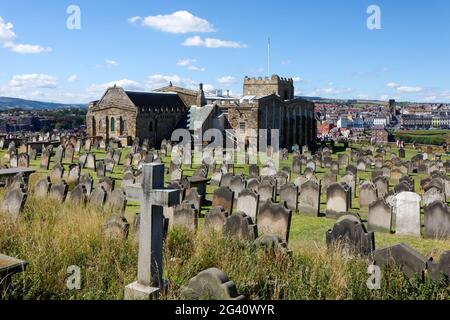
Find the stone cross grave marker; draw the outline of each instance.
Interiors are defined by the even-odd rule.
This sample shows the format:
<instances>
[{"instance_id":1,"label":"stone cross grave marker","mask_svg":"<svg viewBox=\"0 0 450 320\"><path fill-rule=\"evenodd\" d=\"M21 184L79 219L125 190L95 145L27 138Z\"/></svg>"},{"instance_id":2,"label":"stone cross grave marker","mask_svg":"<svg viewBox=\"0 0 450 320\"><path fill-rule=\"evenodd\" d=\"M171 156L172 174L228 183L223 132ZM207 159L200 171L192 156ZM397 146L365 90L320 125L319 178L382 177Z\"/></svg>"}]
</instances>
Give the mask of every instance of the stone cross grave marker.
<instances>
[{"instance_id":1,"label":"stone cross grave marker","mask_svg":"<svg viewBox=\"0 0 450 320\"><path fill-rule=\"evenodd\" d=\"M163 223L163 207L167 207L174 206L180 203L179 198L179 190L164 190L164 164L148 163L143 164L142 173L143 176L141 185L131 185L126 188L127 200L139 200L141 207L139 235L138 272L138 277L137 281L126 286L125 291L125 300L137 300L150 299L159 294L161 289L164 289L163 272L163 232L164 228Z\"/></svg>"}]
</instances>

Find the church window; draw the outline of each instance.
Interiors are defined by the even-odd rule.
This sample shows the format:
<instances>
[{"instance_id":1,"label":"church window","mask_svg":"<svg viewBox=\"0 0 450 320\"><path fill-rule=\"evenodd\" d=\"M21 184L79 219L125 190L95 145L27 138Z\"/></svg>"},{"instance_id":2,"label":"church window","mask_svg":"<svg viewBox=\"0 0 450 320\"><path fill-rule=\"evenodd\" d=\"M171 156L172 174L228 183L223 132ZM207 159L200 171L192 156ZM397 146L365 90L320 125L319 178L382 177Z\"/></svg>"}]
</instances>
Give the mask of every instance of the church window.
<instances>
[{"instance_id":1,"label":"church window","mask_svg":"<svg viewBox=\"0 0 450 320\"><path fill-rule=\"evenodd\" d=\"M115 126L116 122L114 117L112 118L111 119L111 125L110 123L111 130L110 128L111 132L115 132Z\"/></svg>"}]
</instances>

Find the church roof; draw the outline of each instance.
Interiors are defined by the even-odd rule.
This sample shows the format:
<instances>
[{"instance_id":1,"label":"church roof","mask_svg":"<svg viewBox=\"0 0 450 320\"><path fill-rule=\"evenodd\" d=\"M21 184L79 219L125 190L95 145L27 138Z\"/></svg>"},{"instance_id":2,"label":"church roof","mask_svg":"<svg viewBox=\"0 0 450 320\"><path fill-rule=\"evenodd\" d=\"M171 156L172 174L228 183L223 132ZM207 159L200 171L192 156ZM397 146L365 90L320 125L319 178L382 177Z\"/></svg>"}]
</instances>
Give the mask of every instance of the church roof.
<instances>
[{"instance_id":1,"label":"church roof","mask_svg":"<svg viewBox=\"0 0 450 320\"><path fill-rule=\"evenodd\" d=\"M179 96L175 93L151 92L143 92L125 91L125 92L134 105L138 107L144 106L148 107L155 106L180 107L184 107L185 105Z\"/></svg>"}]
</instances>

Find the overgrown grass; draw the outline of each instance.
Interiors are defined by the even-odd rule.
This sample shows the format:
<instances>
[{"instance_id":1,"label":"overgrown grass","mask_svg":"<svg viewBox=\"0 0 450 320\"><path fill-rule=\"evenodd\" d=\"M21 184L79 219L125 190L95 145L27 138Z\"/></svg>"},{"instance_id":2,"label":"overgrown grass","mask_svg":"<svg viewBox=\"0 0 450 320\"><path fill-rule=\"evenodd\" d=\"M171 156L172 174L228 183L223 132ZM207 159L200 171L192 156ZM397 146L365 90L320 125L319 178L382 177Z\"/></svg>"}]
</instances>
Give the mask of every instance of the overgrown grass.
<instances>
[{"instance_id":1,"label":"overgrown grass","mask_svg":"<svg viewBox=\"0 0 450 320\"><path fill-rule=\"evenodd\" d=\"M213 234L204 234L201 229L195 234L179 229L172 229L168 235L165 245L165 278L169 280L169 291L161 299L179 299L181 289L200 271L213 267L223 270L236 285L239 293L250 299L359 299L450 299L449 288L443 284L428 282L424 284L410 283L399 270L388 270L383 274L382 289L371 291L366 287L368 261L357 259L344 260L335 250L327 250L325 245L316 242L313 246L296 246L292 254L268 252L254 248L251 244L245 244ZM35 199L31 197L28 201L22 217L17 221L12 221L5 216L0 216L0 252L23 259L30 262L26 272L14 276L12 298L29 300L76 299L122 299L124 286L136 280L137 264L137 247L136 238L133 229L126 241L102 235L102 226L108 215L92 207L84 208ZM70 290L66 287L67 267L74 265L81 267L82 284L81 290Z\"/></svg>"}]
</instances>

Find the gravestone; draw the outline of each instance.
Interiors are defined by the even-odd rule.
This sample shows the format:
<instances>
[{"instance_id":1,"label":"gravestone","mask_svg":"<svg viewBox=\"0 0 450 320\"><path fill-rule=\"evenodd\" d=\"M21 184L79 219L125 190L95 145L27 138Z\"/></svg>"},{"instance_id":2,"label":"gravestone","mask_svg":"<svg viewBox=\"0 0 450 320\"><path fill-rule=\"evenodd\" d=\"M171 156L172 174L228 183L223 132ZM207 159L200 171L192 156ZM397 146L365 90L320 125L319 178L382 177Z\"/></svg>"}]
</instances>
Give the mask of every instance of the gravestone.
<instances>
[{"instance_id":1,"label":"gravestone","mask_svg":"<svg viewBox=\"0 0 450 320\"><path fill-rule=\"evenodd\" d=\"M302 164L300 158L296 157L293 160L292 167L292 171L294 174L301 175L302 171Z\"/></svg>"},{"instance_id":2,"label":"gravestone","mask_svg":"<svg viewBox=\"0 0 450 320\"><path fill-rule=\"evenodd\" d=\"M377 200L377 190L374 184L370 181L364 181L360 186L359 201L360 205L360 209L364 209L367 210L371 204Z\"/></svg>"},{"instance_id":3,"label":"gravestone","mask_svg":"<svg viewBox=\"0 0 450 320\"><path fill-rule=\"evenodd\" d=\"M86 161L84 167L84 168L89 169L95 171L96 171L96 159L95 154L91 153L88 153L86 156Z\"/></svg>"},{"instance_id":4,"label":"gravestone","mask_svg":"<svg viewBox=\"0 0 450 320\"><path fill-rule=\"evenodd\" d=\"M390 233L392 229L392 208L387 204L385 200L381 198L369 205L368 226L368 230L371 231L386 232Z\"/></svg>"},{"instance_id":5,"label":"gravestone","mask_svg":"<svg viewBox=\"0 0 450 320\"><path fill-rule=\"evenodd\" d=\"M198 192L197 188L191 188L187 190L186 189L186 194L184 198L184 201L186 201L190 204L199 212L200 212L201 208L201 197Z\"/></svg>"},{"instance_id":6,"label":"gravestone","mask_svg":"<svg viewBox=\"0 0 450 320\"><path fill-rule=\"evenodd\" d=\"M124 188L132 185L135 183L135 179L134 175L132 171L125 171L122 178L122 188Z\"/></svg>"},{"instance_id":7,"label":"gravestone","mask_svg":"<svg viewBox=\"0 0 450 320\"><path fill-rule=\"evenodd\" d=\"M181 205L177 206L174 210L173 217L172 226L184 228L191 231L196 232L198 225L198 217L199 213L192 204L187 201L183 201Z\"/></svg>"},{"instance_id":8,"label":"gravestone","mask_svg":"<svg viewBox=\"0 0 450 320\"><path fill-rule=\"evenodd\" d=\"M79 184L70 192L69 199L70 203L75 204L73 205L83 206L86 204L87 200L87 193L85 185Z\"/></svg>"},{"instance_id":9,"label":"gravestone","mask_svg":"<svg viewBox=\"0 0 450 320\"><path fill-rule=\"evenodd\" d=\"M329 186L337 182L337 178L336 174L331 173L327 173L323 178L321 181L321 183L322 193L326 194Z\"/></svg>"},{"instance_id":10,"label":"gravestone","mask_svg":"<svg viewBox=\"0 0 450 320\"><path fill-rule=\"evenodd\" d=\"M320 213L320 196L321 192L320 188L320 184L319 184L314 181L310 180L301 185L299 195L299 207L298 209L300 213L305 215L318 217Z\"/></svg>"},{"instance_id":11,"label":"gravestone","mask_svg":"<svg viewBox=\"0 0 450 320\"><path fill-rule=\"evenodd\" d=\"M64 173L64 167L60 164L62 163L57 162L53 168L50 174L51 180L56 182L62 180Z\"/></svg>"},{"instance_id":12,"label":"gravestone","mask_svg":"<svg viewBox=\"0 0 450 320\"><path fill-rule=\"evenodd\" d=\"M221 207L227 212L231 215L233 211L234 194L230 188L226 187L218 187L220 188L216 189L213 196L212 207Z\"/></svg>"},{"instance_id":13,"label":"gravestone","mask_svg":"<svg viewBox=\"0 0 450 320\"><path fill-rule=\"evenodd\" d=\"M96 165L97 166L96 171L97 177L102 178L106 176L106 170L105 163L102 161L98 161Z\"/></svg>"},{"instance_id":14,"label":"gravestone","mask_svg":"<svg viewBox=\"0 0 450 320\"><path fill-rule=\"evenodd\" d=\"M78 164L71 164L69 167L68 175L67 180L68 183L73 183L77 184L80 178L81 170L80 165Z\"/></svg>"},{"instance_id":15,"label":"gravestone","mask_svg":"<svg viewBox=\"0 0 450 320\"><path fill-rule=\"evenodd\" d=\"M115 215L110 218L107 221L103 226L103 232L106 236L114 238L122 239L126 239L128 238L129 230L129 224L125 217L121 216L115 216Z\"/></svg>"},{"instance_id":16,"label":"gravestone","mask_svg":"<svg viewBox=\"0 0 450 320\"><path fill-rule=\"evenodd\" d=\"M388 178L384 177L386 176L380 176L382 177L377 177L377 178L373 180L373 182L376 188L378 198L384 198L385 196L389 191L389 183Z\"/></svg>"},{"instance_id":17,"label":"gravestone","mask_svg":"<svg viewBox=\"0 0 450 320\"><path fill-rule=\"evenodd\" d=\"M257 219L258 233L261 235L273 235L277 236L281 239L287 243L289 240L289 236L292 213L285 205L278 205L274 204L271 200L268 200L260 207Z\"/></svg>"},{"instance_id":18,"label":"gravestone","mask_svg":"<svg viewBox=\"0 0 450 320\"><path fill-rule=\"evenodd\" d=\"M222 177L222 173L221 169L214 169L212 173L211 181L211 185L219 186L221 183Z\"/></svg>"},{"instance_id":19,"label":"gravestone","mask_svg":"<svg viewBox=\"0 0 450 320\"><path fill-rule=\"evenodd\" d=\"M24 189L20 187L16 187L6 192L4 196L0 205L0 211L10 216L14 220L18 219L19 215L23 208L25 204L26 198L27 200L27 195Z\"/></svg>"},{"instance_id":20,"label":"gravestone","mask_svg":"<svg viewBox=\"0 0 450 320\"><path fill-rule=\"evenodd\" d=\"M234 215L228 216L225 221L223 228L223 232L226 237L234 238L240 241L248 241L253 242L257 237L257 227L253 222L251 218L242 212L238 212Z\"/></svg>"},{"instance_id":21,"label":"gravestone","mask_svg":"<svg viewBox=\"0 0 450 320\"><path fill-rule=\"evenodd\" d=\"M172 181L176 181L181 180L182 176L182 172L183 172L182 170L177 168L178 169L175 169L171 172L170 177L171 177L170 180Z\"/></svg>"},{"instance_id":22,"label":"gravestone","mask_svg":"<svg viewBox=\"0 0 450 320\"><path fill-rule=\"evenodd\" d=\"M43 178L37 182L37 183L35 186L33 195L37 198L45 198L47 197L51 187L51 184L50 177L46 176L48 177Z\"/></svg>"},{"instance_id":23,"label":"gravestone","mask_svg":"<svg viewBox=\"0 0 450 320\"><path fill-rule=\"evenodd\" d=\"M55 158L54 159L55 163L61 163L63 159L64 155L64 147L60 145L56 150L55 154Z\"/></svg>"},{"instance_id":24,"label":"gravestone","mask_svg":"<svg viewBox=\"0 0 450 320\"><path fill-rule=\"evenodd\" d=\"M421 197L415 193L411 192L402 192L396 195L396 206L395 210L396 222L396 234L405 235L420 236L421 232L421 224L420 205Z\"/></svg>"},{"instance_id":25,"label":"gravestone","mask_svg":"<svg viewBox=\"0 0 450 320\"><path fill-rule=\"evenodd\" d=\"M164 165L160 164L143 164L143 172L142 187L131 186L126 189L127 195L127 199L134 200L139 200L141 203L141 212L139 220L139 242L138 265L138 280L126 286L124 296L126 300L138 300L154 298L165 285L165 281L163 281L163 232L164 228L163 207L170 207L179 203L179 190L162 190L164 183Z\"/></svg>"},{"instance_id":26,"label":"gravestone","mask_svg":"<svg viewBox=\"0 0 450 320\"><path fill-rule=\"evenodd\" d=\"M29 160L30 162L29 155L26 153L20 153L18 157L18 167L21 168L28 168L29 166Z\"/></svg>"},{"instance_id":27,"label":"gravestone","mask_svg":"<svg viewBox=\"0 0 450 320\"><path fill-rule=\"evenodd\" d=\"M431 204L436 201L440 201L446 203L446 201L445 194L440 192L438 189L434 188L431 188L425 192L422 197L423 201L425 207Z\"/></svg>"},{"instance_id":28,"label":"gravestone","mask_svg":"<svg viewBox=\"0 0 450 320\"><path fill-rule=\"evenodd\" d=\"M448 238L450 235L450 211L447 203L442 201L437 200L425 206L424 211L425 235L427 238L444 239Z\"/></svg>"},{"instance_id":29,"label":"gravestone","mask_svg":"<svg viewBox=\"0 0 450 320\"><path fill-rule=\"evenodd\" d=\"M79 156L78 164L81 166L79 167L83 169L84 168L85 168L86 163L87 159L87 154L83 154Z\"/></svg>"},{"instance_id":30,"label":"gravestone","mask_svg":"<svg viewBox=\"0 0 450 320\"><path fill-rule=\"evenodd\" d=\"M398 244L392 246L375 251L374 256L374 263L381 268L394 265L400 267L402 271L407 277L411 279L417 277L423 281L425 272L427 265L427 259L419 253L407 245L405 244Z\"/></svg>"},{"instance_id":31,"label":"gravestone","mask_svg":"<svg viewBox=\"0 0 450 320\"><path fill-rule=\"evenodd\" d=\"M94 180L93 179L90 175L89 173L85 173L80 177L79 184L84 185L86 189L86 192L88 196L91 194L93 187Z\"/></svg>"},{"instance_id":32,"label":"gravestone","mask_svg":"<svg viewBox=\"0 0 450 320\"><path fill-rule=\"evenodd\" d=\"M348 212L351 205L351 190L348 185L341 183L335 183L328 187L327 194L327 205L326 214L328 218L336 218Z\"/></svg>"},{"instance_id":33,"label":"gravestone","mask_svg":"<svg viewBox=\"0 0 450 320\"><path fill-rule=\"evenodd\" d=\"M104 178L100 178L99 181L98 186L102 186L104 189L108 194L112 192L115 188L115 180L109 177L102 177Z\"/></svg>"},{"instance_id":34,"label":"gravestone","mask_svg":"<svg viewBox=\"0 0 450 320\"><path fill-rule=\"evenodd\" d=\"M63 203L67 195L68 191L68 187L67 183L63 180L60 181L52 184L50 188L49 197L55 201L62 203Z\"/></svg>"},{"instance_id":35,"label":"gravestone","mask_svg":"<svg viewBox=\"0 0 450 320\"><path fill-rule=\"evenodd\" d=\"M445 251L441 256L439 260L439 262L435 262L431 257L427 262L427 274L432 280L437 281L441 281L443 280L447 285L450 281L450 251Z\"/></svg>"},{"instance_id":36,"label":"gravestone","mask_svg":"<svg viewBox=\"0 0 450 320\"><path fill-rule=\"evenodd\" d=\"M88 198L88 203L91 205L98 207L103 207L103 206L105 203L107 195L107 193L103 187L104 186L99 186L93 190L90 194Z\"/></svg>"},{"instance_id":37,"label":"gravestone","mask_svg":"<svg viewBox=\"0 0 450 320\"><path fill-rule=\"evenodd\" d=\"M107 198L105 204L105 209L108 210L114 214L120 216L124 216L127 203L126 195L124 191L120 189L118 189L111 192L107 195Z\"/></svg>"},{"instance_id":38,"label":"gravestone","mask_svg":"<svg viewBox=\"0 0 450 320\"><path fill-rule=\"evenodd\" d=\"M258 189L258 192L260 196L260 202L264 203L268 200L269 200L273 201L275 197L275 184L272 183L268 180L264 180L266 181L261 182Z\"/></svg>"},{"instance_id":39,"label":"gravestone","mask_svg":"<svg viewBox=\"0 0 450 320\"><path fill-rule=\"evenodd\" d=\"M209 212L205 214L205 224L204 224L206 232L211 232L213 231L218 233L222 233L223 231L223 227L225 223L227 217L229 216L227 212L221 207L213 207L215 208L211 208Z\"/></svg>"},{"instance_id":40,"label":"gravestone","mask_svg":"<svg viewBox=\"0 0 450 320\"><path fill-rule=\"evenodd\" d=\"M295 184L291 183L286 183L286 184L280 187L280 201L282 202L286 202L287 207L295 212L298 208L298 188Z\"/></svg>"},{"instance_id":41,"label":"gravestone","mask_svg":"<svg viewBox=\"0 0 450 320\"><path fill-rule=\"evenodd\" d=\"M248 189L244 189L238 195L236 208L237 212L242 212L252 219L253 222L256 222L259 204L259 195L252 191Z\"/></svg>"},{"instance_id":42,"label":"gravestone","mask_svg":"<svg viewBox=\"0 0 450 320\"><path fill-rule=\"evenodd\" d=\"M235 199L237 199L239 193L246 188L246 183L245 179L241 176L236 176L232 178L230 182L230 188L234 193Z\"/></svg>"},{"instance_id":43,"label":"gravestone","mask_svg":"<svg viewBox=\"0 0 450 320\"><path fill-rule=\"evenodd\" d=\"M182 289L181 296L187 300L203 300L207 299L212 300L243 300L245 296L238 295L236 287L223 272L216 268L212 268L201 272L196 276L190 280L188 286Z\"/></svg>"},{"instance_id":44,"label":"gravestone","mask_svg":"<svg viewBox=\"0 0 450 320\"><path fill-rule=\"evenodd\" d=\"M232 173L226 173L222 175L222 179L220 185L222 187L230 187L231 181L233 177L234 177Z\"/></svg>"},{"instance_id":45,"label":"gravestone","mask_svg":"<svg viewBox=\"0 0 450 320\"><path fill-rule=\"evenodd\" d=\"M353 216L342 216L333 227L333 229L328 230L326 234L326 242L328 247L336 246L340 249L343 256L347 257L353 255L353 254L365 256L370 256L375 249L375 240L373 232L367 232L361 221Z\"/></svg>"},{"instance_id":46,"label":"gravestone","mask_svg":"<svg viewBox=\"0 0 450 320\"><path fill-rule=\"evenodd\" d=\"M65 150L64 160L69 163L71 163L73 162L74 154L74 149L73 145L69 143L66 147Z\"/></svg>"},{"instance_id":47,"label":"gravestone","mask_svg":"<svg viewBox=\"0 0 450 320\"><path fill-rule=\"evenodd\" d=\"M50 161L50 157L51 153L49 151L45 150L42 154L40 164L40 168L44 170L49 170Z\"/></svg>"}]
</instances>

